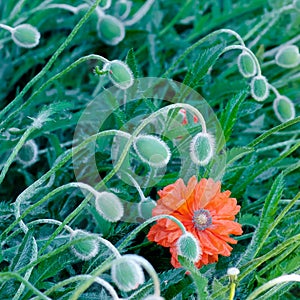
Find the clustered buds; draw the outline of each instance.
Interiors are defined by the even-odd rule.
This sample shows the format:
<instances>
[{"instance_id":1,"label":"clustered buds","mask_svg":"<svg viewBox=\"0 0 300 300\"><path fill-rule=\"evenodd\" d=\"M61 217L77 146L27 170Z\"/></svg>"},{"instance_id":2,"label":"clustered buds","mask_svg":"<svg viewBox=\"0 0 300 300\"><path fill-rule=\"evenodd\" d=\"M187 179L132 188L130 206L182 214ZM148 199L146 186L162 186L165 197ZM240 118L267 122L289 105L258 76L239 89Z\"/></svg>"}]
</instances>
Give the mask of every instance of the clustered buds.
<instances>
[{"instance_id":1,"label":"clustered buds","mask_svg":"<svg viewBox=\"0 0 300 300\"><path fill-rule=\"evenodd\" d=\"M295 107L293 103L288 97L279 95L274 101L273 104L273 108L275 113L277 117L281 122L285 122L291 120L295 118Z\"/></svg>"},{"instance_id":2,"label":"clustered buds","mask_svg":"<svg viewBox=\"0 0 300 300\"><path fill-rule=\"evenodd\" d=\"M119 60L114 60L109 62L108 62L104 65L103 70L108 72L108 75L113 84L121 89L126 89L133 85L134 78L132 72L126 63L123 62Z\"/></svg>"},{"instance_id":3,"label":"clustered buds","mask_svg":"<svg viewBox=\"0 0 300 300\"><path fill-rule=\"evenodd\" d=\"M251 87L251 94L254 99L258 101L263 101L268 98L269 94L269 90L268 83L266 77L259 75L254 77L253 78L250 85Z\"/></svg>"},{"instance_id":4,"label":"clustered buds","mask_svg":"<svg viewBox=\"0 0 300 300\"><path fill-rule=\"evenodd\" d=\"M198 165L203 166L207 165L211 160L214 154L215 141L212 135L206 132L201 132L194 136L192 140L190 148L190 155L193 162Z\"/></svg>"},{"instance_id":5,"label":"clustered buds","mask_svg":"<svg viewBox=\"0 0 300 300\"><path fill-rule=\"evenodd\" d=\"M281 47L277 53L275 57L275 61L277 65L283 68L293 68L298 66L300 62L299 48L297 46L293 45L286 45L282 47Z\"/></svg>"},{"instance_id":6,"label":"clustered buds","mask_svg":"<svg viewBox=\"0 0 300 300\"><path fill-rule=\"evenodd\" d=\"M144 274L140 265L132 259L130 259L125 256L122 257L114 261L111 269L111 273L112 279L119 289L125 292L131 291L138 288L139 285L145 282Z\"/></svg>"},{"instance_id":7,"label":"clustered buds","mask_svg":"<svg viewBox=\"0 0 300 300\"><path fill-rule=\"evenodd\" d=\"M165 167L168 163L170 159L171 155L170 149L166 143L156 136L148 135L139 135L134 141L133 146L140 159L152 167L156 168L160 168Z\"/></svg>"},{"instance_id":8,"label":"clustered buds","mask_svg":"<svg viewBox=\"0 0 300 300\"><path fill-rule=\"evenodd\" d=\"M238 56L238 62L237 60L239 70L242 76L246 78L252 77L256 75L257 71L257 68L254 60L250 54L248 52L244 51Z\"/></svg>"},{"instance_id":9,"label":"clustered buds","mask_svg":"<svg viewBox=\"0 0 300 300\"><path fill-rule=\"evenodd\" d=\"M71 237L71 241L77 239L88 237L91 237L88 239L84 239L86 240L79 241L71 247L71 250L75 256L82 260L88 260L94 257L98 254L99 250L99 246L98 239L94 236L88 232L81 230L74 230L71 234L70 239Z\"/></svg>"},{"instance_id":10,"label":"clustered buds","mask_svg":"<svg viewBox=\"0 0 300 300\"><path fill-rule=\"evenodd\" d=\"M177 244L177 248L178 254L186 258L190 261L194 263L198 261L201 258L202 252L201 248L197 240L194 236L194 235L188 232L186 232L178 239Z\"/></svg>"},{"instance_id":11,"label":"clustered buds","mask_svg":"<svg viewBox=\"0 0 300 300\"><path fill-rule=\"evenodd\" d=\"M120 220L123 216L124 212L124 209L120 199L114 194L113 193L104 191L104 192L97 193L95 200L95 205L96 209L101 216L105 219L111 222L116 222Z\"/></svg>"}]
</instances>

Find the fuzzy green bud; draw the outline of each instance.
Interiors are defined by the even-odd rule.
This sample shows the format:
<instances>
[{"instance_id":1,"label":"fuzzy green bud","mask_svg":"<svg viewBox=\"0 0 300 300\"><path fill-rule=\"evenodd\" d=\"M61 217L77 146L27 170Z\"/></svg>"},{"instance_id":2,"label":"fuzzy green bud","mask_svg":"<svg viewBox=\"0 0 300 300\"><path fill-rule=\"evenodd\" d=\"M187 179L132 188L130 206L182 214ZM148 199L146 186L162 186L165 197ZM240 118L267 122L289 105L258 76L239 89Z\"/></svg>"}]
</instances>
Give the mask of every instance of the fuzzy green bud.
<instances>
[{"instance_id":1,"label":"fuzzy green bud","mask_svg":"<svg viewBox=\"0 0 300 300\"><path fill-rule=\"evenodd\" d=\"M293 5L295 9L299 12L300 12L300 0L294 0Z\"/></svg>"},{"instance_id":2,"label":"fuzzy green bud","mask_svg":"<svg viewBox=\"0 0 300 300\"><path fill-rule=\"evenodd\" d=\"M138 210L140 217L142 217L144 219L148 219L152 217L152 211L155 206L156 208L156 202L150 198L149 197L143 200L138 203Z\"/></svg>"},{"instance_id":3,"label":"fuzzy green bud","mask_svg":"<svg viewBox=\"0 0 300 300\"><path fill-rule=\"evenodd\" d=\"M124 39L125 35L125 28L122 22L121 22L116 18L112 16L108 15L104 15L100 17L100 18L97 25L97 30L99 38L104 42L109 45L116 45L122 41Z\"/></svg>"},{"instance_id":4,"label":"fuzzy green bud","mask_svg":"<svg viewBox=\"0 0 300 300\"><path fill-rule=\"evenodd\" d=\"M29 166L33 164L37 161L38 157L38 147L34 140L30 140L26 142L20 150L16 158L18 162L19 162L25 166Z\"/></svg>"},{"instance_id":5,"label":"fuzzy green bud","mask_svg":"<svg viewBox=\"0 0 300 300\"><path fill-rule=\"evenodd\" d=\"M240 72L243 77L247 78L255 76L257 72L257 68L255 62L253 58L249 53L244 51L238 57L238 62L237 60L238 66L238 68Z\"/></svg>"},{"instance_id":6,"label":"fuzzy green bud","mask_svg":"<svg viewBox=\"0 0 300 300\"><path fill-rule=\"evenodd\" d=\"M98 193L95 199L95 205L96 209L101 216L105 219L111 222L115 222L119 221L122 217L124 213L124 209L122 204L119 198L114 194L113 193L104 191L105 192L102 192Z\"/></svg>"},{"instance_id":7,"label":"fuzzy green bud","mask_svg":"<svg viewBox=\"0 0 300 300\"><path fill-rule=\"evenodd\" d=\"M157 168L165 167L168 163L170 159L171 155L170 149L169 149L168 145L159 138L155 136L149 135L139 135L134 141L133 146L140 159L144 162L148 164L152 167Z\"/></svg>"},{"instance_id":8,"label":"fuzzy green bud","mask_svg":"<svg viewBox=\"0 0 300 300\"><path fill-rule=\"evenodd\" d=\"M277 65L283 68L293 68L299 65L300 60L299 49L297 46L293 45L287 45L280 48L275 57L275 61Z\"/></svg>"},{"instance_id":9,"label":"fuzzy green bud","mask_svg":"<svg viewBox=\"0 0 300 300\"><path fill-rule=\"evenodd\" d=\"M40 38L40 34L38 30L34 27L29 24L21 24L12 29L11 32L12 39L15 43L17 45L21 47L28 48L32 48L38 45L39 43Z\"/></svg>"},{"instance_id":10,"label":"fuzzy green bud","mask_svg":"<svg viewBox=\"0 0 300 300\"><path fill-rule=\"evenodd\" d=\"M215 142L213 136L206 132L200 132L192 139L190 147L190 155L193 162L198 165L204 166L208 164L212 158L214 154L214 148Z\"/></svg>"},{"instance_id":11,"label":"fuzzy green bud","mask_svg":"<svg viewBox=\"0 0 300 300\"><path fill-rule=\"evenodd\" d=\"M108 71L108 75L113 84L121 89L126 89L133 85L134 78L132 72L126 63L123 62L119 60L114 60L105 64L103 68L103 71Z\"/></svg>"},{"instance_id":12,"label":"fuzzy green bud","mask_svg":"<svg viewBox=\"0 0 300 300\"><path fill-rule=\"evenodd\" d=\"M194 263L198 261L201 257L202 253L202 250L197 240L194 236L194 235L188 232L187 232L181 236L178 240L177 242L177 246L178 254L186 258L192 262Z\"/></svg>"},{"instance_id":13,"label":"fuzzy green bud","mask_svg":"<svg viewBox=\"0 0 300 300\"><path fill-rule=\"evenodd\" d=\"M117 285L119 289L126 292L131 291L138 288L139 285L145 282L144 274L140 265L133 260L126 257L122 257L120 258L115 260L113 263L111 270L111 274L113 282Z\"/></svg>"},{"instance_id":14,"label":"fuzzy green bud","mask_svg":"<svg viewBox=\"0 0 300 300\"><path fill-rule=\"evenodd\" d=\"M285 122L291 120L295 118L295 108L294 104L290 99L285 96L279 96L274 100L273 104L273 108L275 113L277 117L281 122Z\"/></svg>"},{"instance_id":15,"label":"fuzzy green bud","mask_svg":"<svg viewBox=\"0 0 300 300\"><path fill-rule=\"evenodd\" d=\"M254 99L258 101L263 101L268 98L269 94L269 90L268 83L265 77L263 76L254 76L252 80L250 85L251 87L251 94Z\"/></svg>"},{"instance_id":16,"label":"fuzzy green bud","mask_svg":"<svg viewBox=\"0 0 300 300\"><path fill-rule=\"evenodd\" d=\"M83 241L79 241L74 245L71 248L71 250L75 256L82 260L88 260L94 257L98 254L99 250L99 245L98 241L96 237L92 238L94 239L87 239ZM71 236L71 240L83 238L88 237L93 237L93 235L89 233L82 230L76 230L72 232Z\"/></svg>"}]
</instances>

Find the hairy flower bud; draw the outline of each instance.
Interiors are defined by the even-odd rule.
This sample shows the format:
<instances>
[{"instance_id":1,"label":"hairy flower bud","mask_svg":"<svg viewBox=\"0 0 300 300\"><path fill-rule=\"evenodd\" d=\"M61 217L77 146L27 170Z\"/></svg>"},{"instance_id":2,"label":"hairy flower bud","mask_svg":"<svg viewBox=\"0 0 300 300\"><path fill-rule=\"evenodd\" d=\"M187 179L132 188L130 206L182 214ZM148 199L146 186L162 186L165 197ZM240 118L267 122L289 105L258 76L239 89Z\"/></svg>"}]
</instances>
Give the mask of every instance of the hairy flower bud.
<instances>
[{"instance_id":1,"label":"hairy flower bud","mask_svg":"<svg viewBox=\"0 0 300 300\"><path fill-rule=\"evenodd\" d=\"M293 5L295 9L299 12L300 12L300 0L294 0Z\"/></svg>"},{"instance_id":2,"label":"hairy flower bud","mask_svg":"<svg viewBox=\"0 0 300 300\"><path fill-rule=\"evenodd\" d=\"M94 257L98 254L99 250L99 245L98 241L96 237L92 238L94 239L87 239L83 241L79 241L74 245L71 248L73 254L82 260L88 260ZM89 233L82 230L76 230L72 232L71 236L71 240L87 237L93 237L93 235Z\"/></svg>"},{"instance_id":3,"label":"hairy flower bud","mask_svg":"<svg viewBox=\"0 0 300 300\"><path fill-rule=\"evenodd\" d=\"M192 160L195 164L204 166L208 164L212 158L214 154L214 148L215 142L213 136L206 132L200 132L192 139L190 149L190 155Z\"/></svg>"},{"instance_id":4,"label":"hairy flower bud","mask_svg":"<svg viewBox=\"0 0 300 300\"><path fill-rule=\"evenodd\" d=\"M12 29L11 33L12 39L15 43L17 45L21 47L28 48L32 48L38 45L39 43L40 38L40 34L38 30L34 27L29 24L21 24Z\"/></svg>"},{"instance_id":5,"label":"hairy flower bud","mask_svg":"<svg viewBox=\"0 0 300 300\"><path fill-rule=\"evenodd\" d=\"M295 118L295 108L294 104L290 99L285 96L279 96L274 100L273 104L273 108L275 113L277 117L281 122L285 122L291 120Z\"/></svg>"},{"instance_id":6,"label":"hairy flower bud","mask_svg":"<svg viewBox=\"0 0 300 300\"><path fill-rule=\"evenodd\" d=\"M238 68L243 77L248 78L256 75L257 71L257 68L254 60L250 54L245 51L238 56L238 59L237 64L238 62Z\"/></svg>"},{"instance_id":7,"label":"hairy flower bud","mask_svg":"<svg viewBox=\"0 0 300 300\"><path fill-rule=\"evenodd\" d=\"M171 155L170 149L169 149L168 145L159 138L155 136L149 135L139 135L134 141L133 146L140 159L151 166L156 168L165 167L168 163L170 159Z\"/></svg>"},{"instance_id":8,"label":"hairy flower bud","mask_svg":"<svg viewBox=\"0 0 300 300\"><path fill-rule=\"evenodd\" d=\"M143 200L138 203L138 210L140 217L145 218L143 219L148 219L152 217L152 211L155 206L156 208L156 202L150 198L149 197Z\"/></svg>"},{"instance_id":9,"label":"hairy flower bud","mask_svg":"<svg viewBox=\"0 0 300 300\"><path fill-rule=\"evenodd\" d=\"M118 87L122 89L126 89L133 85L134 78L132 72L126 63L123 62L119 60L114 60L105 64L103 68L103 71L108 71L108 75L113 84Z\"/></svg>"},{"instance_id":10,"label":"hairy flower bud","mask_svg":"<svg viewBox=\"0 0 300 300\"><path fill-rule=\"evenodd\" d=\"M202 252L201 248L198 241L197 240L194 236L194 235L188 232L187 232L181 236L178 240L177 242L177 246L178 254L186 258L192 262L194 263L198 261L201 258Z\"/></svg>"},{"instance_id":11,"label":"hairy flower bud","mask_svg":"<svg viewBox=\"0 0 300 300\"><path fill-rule=\"evenodd\" d=\"M299 49L297 46L293 45L287 45L280 48L275 57L275 61L277 65L283 68L293 68L299 65L300 60Z\"/></svg>"},{"instance_id":12,"label":"hairy flower bud","mask_svg":"<svg viewBox=\"0 0 300 300\"><path fill-rule=\"evenodd\" d=\"M105 192L102 192L98 193L95 199L95 205L96 209L101 216L105 219L111 222L115 222L119 221L122 217L124 213L124 209L122 204L119 198L114 194L113 193L104 191Z\"/></svg>"},{"instance_id":13,"label":"hairy flower bud","mask_svg":"<svg viewBox=\"0 0 300 300\"><path fill-rule=\"evenodd\" d=\"M30 140L26 142L20 150L16 158L18 162L22 163L25 166L29 166L33 164L37 161L38 157L38 147L34 140Z\"/></svg>"},{"instance_id":14,"label":"hairy flower bud","mask_svg":"<svg viewBox=\"0 0 300 300\"><path fill-rule=\"evenodd\" d=\"M115 260L113 263L111 270L111 274L113 282L117 285L120 290L127 292L136 289L140 284L144 283L145 280L143 272L141 266L133 260L126 257L122 257L120 258Z\"/></svg>"},{"instance_id":15,"label":"hairy flower bud","mask_svg":"<svg viewBox=\"0 0 300 300\"><path fill-rule=\"evenodd\" d=\"M269 90L268 83L265 77L263 76L254 76L251 82L251 94L254 99L258 101L263 101L268 98L269 94Z\"/></svg>"},{"instance_id":16,"label":"hairy flower bud","mask_svg":"<svg viewBox=\"0 0 300 300\"><path fill-rule=\"evenodd\" d=\"M125 35L125 28L122 22L121 22L116 18L112 16L108 15L104 15L100 17L100 18L97 25L97 30L99 38L104 42L109 45L116 45L122 41L124 39Z\"/></svg>"}]
</instances>

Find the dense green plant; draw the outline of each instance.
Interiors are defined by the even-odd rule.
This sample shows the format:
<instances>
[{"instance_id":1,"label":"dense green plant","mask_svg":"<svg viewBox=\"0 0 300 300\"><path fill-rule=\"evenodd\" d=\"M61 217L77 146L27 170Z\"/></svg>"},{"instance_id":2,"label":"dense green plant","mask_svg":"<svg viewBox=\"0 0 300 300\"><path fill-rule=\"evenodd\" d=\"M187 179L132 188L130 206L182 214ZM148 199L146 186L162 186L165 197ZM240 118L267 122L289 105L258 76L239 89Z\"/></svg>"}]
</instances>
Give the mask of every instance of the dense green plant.
<instances>
[{"instance_id":1,"label":"dense green plant","mask_svg":"<svg viewBox=\"0 0 300 300\"><path fill-rule=\"evenodd\" d=\"M149 299L299 299L300 251L299 211L300 97L300 18L299 1L285 0L163 1L117 0L20 1L0 1L0 185L0 299ZM186 183L192 175L222 180L222 190L230 190L241 208L236 220L243 226L243 232L229 257L219 257L219 262L197 269L193 264L202 253L198 243L179 220L170 215L150 216L158 198L157 192L182 177ZM174 269L170 263L170 252L147 239L150 226L160 218L175 222L182 232L178 245L179 261L183 268Z\"/></svg>"}]
</instances>

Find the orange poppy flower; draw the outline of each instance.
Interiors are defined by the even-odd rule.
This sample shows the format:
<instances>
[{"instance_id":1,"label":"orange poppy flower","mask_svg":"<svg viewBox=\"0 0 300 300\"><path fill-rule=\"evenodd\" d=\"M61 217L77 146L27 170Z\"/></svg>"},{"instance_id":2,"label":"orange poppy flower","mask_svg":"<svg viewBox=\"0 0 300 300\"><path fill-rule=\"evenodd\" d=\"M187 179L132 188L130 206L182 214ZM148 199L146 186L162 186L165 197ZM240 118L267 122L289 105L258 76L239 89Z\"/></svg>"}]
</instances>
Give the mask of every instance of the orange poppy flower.
<instances>
[{"instance_id":1,"label":"orange poppy flower","mask_svg":"<svg viewBox=\"0 0 300 300\"><path fill-rule=\"evenodd\" d=\"M167 214L175 217L181 221L188 232L192 233L199 242L202 252L200 259L194 265L199 268L204 265L218 261L218 255L229 256L231 253L232 247L227 243L236 244L236 240L229 236L231 234L238 235L242 235L242 229L240 224L234 221L235 215L239 212L240 208L235 198L230 198L231 191L220 192L221 183L213 181L212 179L201 179L199 183L194 175L186 186L181 178L174 183L167 186L162 190L158 192L160 198L157 202L157 206L152 211L153 216ZM161 219L151 228L147 236L150 241L153 241L165 247L169 247L172 255L171 263L176 268L180 267L177 256L177 241L182 234L181 230L176 223L168 219Z\"/></svg>"}]
</instances>

